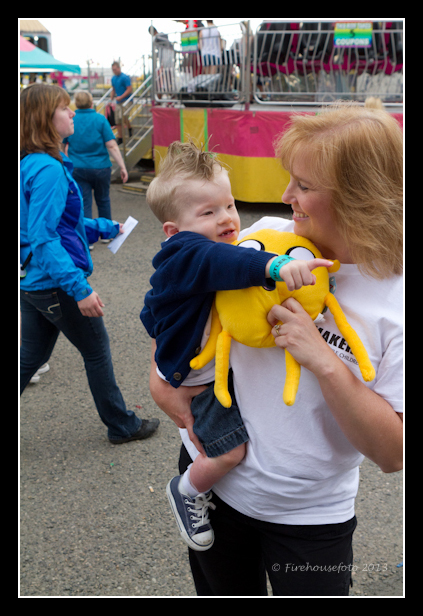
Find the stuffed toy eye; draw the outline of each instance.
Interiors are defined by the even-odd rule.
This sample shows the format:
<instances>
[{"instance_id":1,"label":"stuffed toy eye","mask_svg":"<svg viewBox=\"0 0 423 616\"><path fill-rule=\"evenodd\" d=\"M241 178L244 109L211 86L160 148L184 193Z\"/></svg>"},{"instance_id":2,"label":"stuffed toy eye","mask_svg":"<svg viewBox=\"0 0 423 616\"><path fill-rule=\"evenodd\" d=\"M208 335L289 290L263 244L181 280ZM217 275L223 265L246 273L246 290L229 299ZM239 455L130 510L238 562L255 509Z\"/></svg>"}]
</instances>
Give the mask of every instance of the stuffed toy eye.
<instances>
[{"instance_id":1,"label":"stuffed toy eye","mask_svg":"<svg viewBox=\"0 0 423 616\"><path fill-rule=\"evenodd\" d=\"M304 247L300 246L290 248L286 253L286 254L295 259L300 260L311 260L315 258L315 255L308 249Z\"/></svg>"},{"instance_id":2,"label":"stuffed toy eye","mask_svg":"<svg viewBox=\"0 0 423 616\"><path fill-rule=\"evenodd\" d=\"M258 251L264 251L265 249L264 244L257 240L250 239L248 240L242 241L237 245L239 246L247 248L252 248Z\"/></svg>"}]
</instances>

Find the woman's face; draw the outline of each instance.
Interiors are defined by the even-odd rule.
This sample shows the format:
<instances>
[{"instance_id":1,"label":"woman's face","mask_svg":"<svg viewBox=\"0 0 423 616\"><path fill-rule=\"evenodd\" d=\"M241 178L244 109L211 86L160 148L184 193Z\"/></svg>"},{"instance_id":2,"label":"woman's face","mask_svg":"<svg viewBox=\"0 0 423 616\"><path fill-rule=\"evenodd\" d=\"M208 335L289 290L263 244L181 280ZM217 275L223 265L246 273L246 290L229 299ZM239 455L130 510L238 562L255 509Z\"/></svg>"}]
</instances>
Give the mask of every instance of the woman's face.
<instances>
[{"instance_id":1,"label":"woman's face","mask_svg":"<svg viewBox=\"0 0 423 616\"><path fill-rule=\"evenodd\" d=\"M291 205L295 224L294 233L307 238L315 244L325 258L338 259L343 263L351 262L348 251L343 240L337 230L334 214L331 205L331 193L311 180L311 176L308 170L307 162L304 156L297 156L291 169L290 182L282 197L283 202Z\"/></svg>"},{"instance_id":2,"label":"woman's face","mask_svg":"<svg viewBox=\"0 0 423 616\"><path fill-rule=\"evenodd\" d=\"M74 123L72 118L75 116L75 112L70 109L65 103L61 103L56 109L53 115L52 121L55 128L61 137L63 139L73 134L74 132Z\"/></svg>"}]
</instances>

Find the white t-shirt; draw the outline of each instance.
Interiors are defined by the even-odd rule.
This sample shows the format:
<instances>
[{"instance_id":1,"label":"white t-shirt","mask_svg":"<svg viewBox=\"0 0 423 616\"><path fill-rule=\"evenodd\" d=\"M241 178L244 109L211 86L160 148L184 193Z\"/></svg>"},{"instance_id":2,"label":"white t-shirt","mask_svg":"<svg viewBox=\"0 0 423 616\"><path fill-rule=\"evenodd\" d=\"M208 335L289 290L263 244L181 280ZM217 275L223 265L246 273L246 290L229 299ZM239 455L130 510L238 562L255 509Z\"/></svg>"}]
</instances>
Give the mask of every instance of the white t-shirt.
<instances>
[{"instance_id":1,"label":"white t-shirt","mask_svg":"<svg viewBox=\"0 0 423 616\"><path fill-rule=\"evenodd\" d=\"M349 520L354 514L354 503L359 481L359 466L364 456L353 447L342 432L326 404L315 376L305 368L301 368L301 377L295 404L289 408L283 403L282 394L285 378L285 353L278 348L262 349L251 348L232 341L230 361L234 372L236 398L250 438L244 460L213 487L213 491L233 508L252 518L280 524L318 524L339 523ZM402 276L397 276L381 281L363 276L355 265L342 265L336 275L336 296L349 322L363 341L376 372L375 380L365 385L382 397L398 412L402 412L402 331ZM348 350L330 312L326 311L324 321L316 324L327 343L356 376L362 380L355 358ZM265 217L241 233L240 237L262 228L269 228L293 232L294 223L286 219ZM193 459L198 453L188 437L186 430L181 430L182 439Z\"/></svg>"},{"instance_id":2,"label":"white t-shirt","mask_svg":"<svg viewBox=\"0 0 423 616\"><path fill-rule=\"evenodd\" d=\"M221 52L220 45L220 37L218 29L215 27L210 27L201 31L201 49L202 57L209 55L214 56L220 57Z\"/></svg>"}]
</instances>

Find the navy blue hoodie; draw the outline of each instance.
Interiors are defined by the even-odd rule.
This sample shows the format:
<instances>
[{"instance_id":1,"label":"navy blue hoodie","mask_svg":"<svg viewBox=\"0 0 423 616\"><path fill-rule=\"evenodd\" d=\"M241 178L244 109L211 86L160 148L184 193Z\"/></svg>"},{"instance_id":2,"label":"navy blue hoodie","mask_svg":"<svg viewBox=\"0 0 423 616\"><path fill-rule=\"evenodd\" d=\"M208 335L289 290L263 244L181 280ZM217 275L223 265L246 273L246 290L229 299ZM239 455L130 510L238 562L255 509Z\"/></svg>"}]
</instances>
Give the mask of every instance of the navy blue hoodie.
<instances>
[{"instance_id":1,"label":"navy blue hoodie","mask_svg":"<svg viewBox=\"0 0 423 616\"><path fill-rule=\"evenodd\" d=\"M274 288L274 282L265 278L265 266L274 254L212 241L199 234L183 230L162 243L162 250L153 258L153 265L156 270L150 280L152 288L146 295L145 304L140 317L150 336L156 339L157 347L155 359L160 370L173 387L179 387L190 371L189 361L197 354L216 291L221 290L232 290L257 286L264 286Z\"/></svg>"}]
</instances>

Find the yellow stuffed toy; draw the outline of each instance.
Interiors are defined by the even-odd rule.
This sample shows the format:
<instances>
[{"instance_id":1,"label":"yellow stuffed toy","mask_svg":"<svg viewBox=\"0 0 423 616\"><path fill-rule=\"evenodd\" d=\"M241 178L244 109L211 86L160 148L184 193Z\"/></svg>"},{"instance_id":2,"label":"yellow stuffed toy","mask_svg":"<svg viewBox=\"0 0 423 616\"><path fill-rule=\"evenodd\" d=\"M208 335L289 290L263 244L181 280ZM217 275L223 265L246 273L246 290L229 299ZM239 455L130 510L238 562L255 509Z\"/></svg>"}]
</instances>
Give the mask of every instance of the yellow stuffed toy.
<instances>
[{"instance_id":1,"label":"yellow stuffed toy","mask_svg":"<svg viewBox=\"0 0 423 616\"><path fill-rule=\"evenodd\" d=\"M210 337L201 354L192 360L190 364L192 369L199 369L203 367L216 356L215 379L215 394L220 403L228 409L232 403L228 388L229 354L232 339L251 347L260 348L275 347L275 342L267 316L273 305L280 304L291 296L298 301L314 321L327 307L331 311L337 326L353 352L365 381L372 381L375 376L375 371L371 363L366 350L356 332L349 324L336 298L330 291L329 274L337 271L341 265L336 260L331 268L322 267L312 270L317 279L314 286L303 286L300 290L289 291L285 282L276 282L276 288L270 292L263 287L251 287L246 289L217 292L212 311L212 321ZM252 247L279 255L288 254L293 258L309 260L323 257L311 241L296 234L268 229L263 229L247 236L233 244ZM289 406L294 404L299 383L301 366L286 350L286 376L283 398L284 402Z\"/></svg>"}]
</instances>

